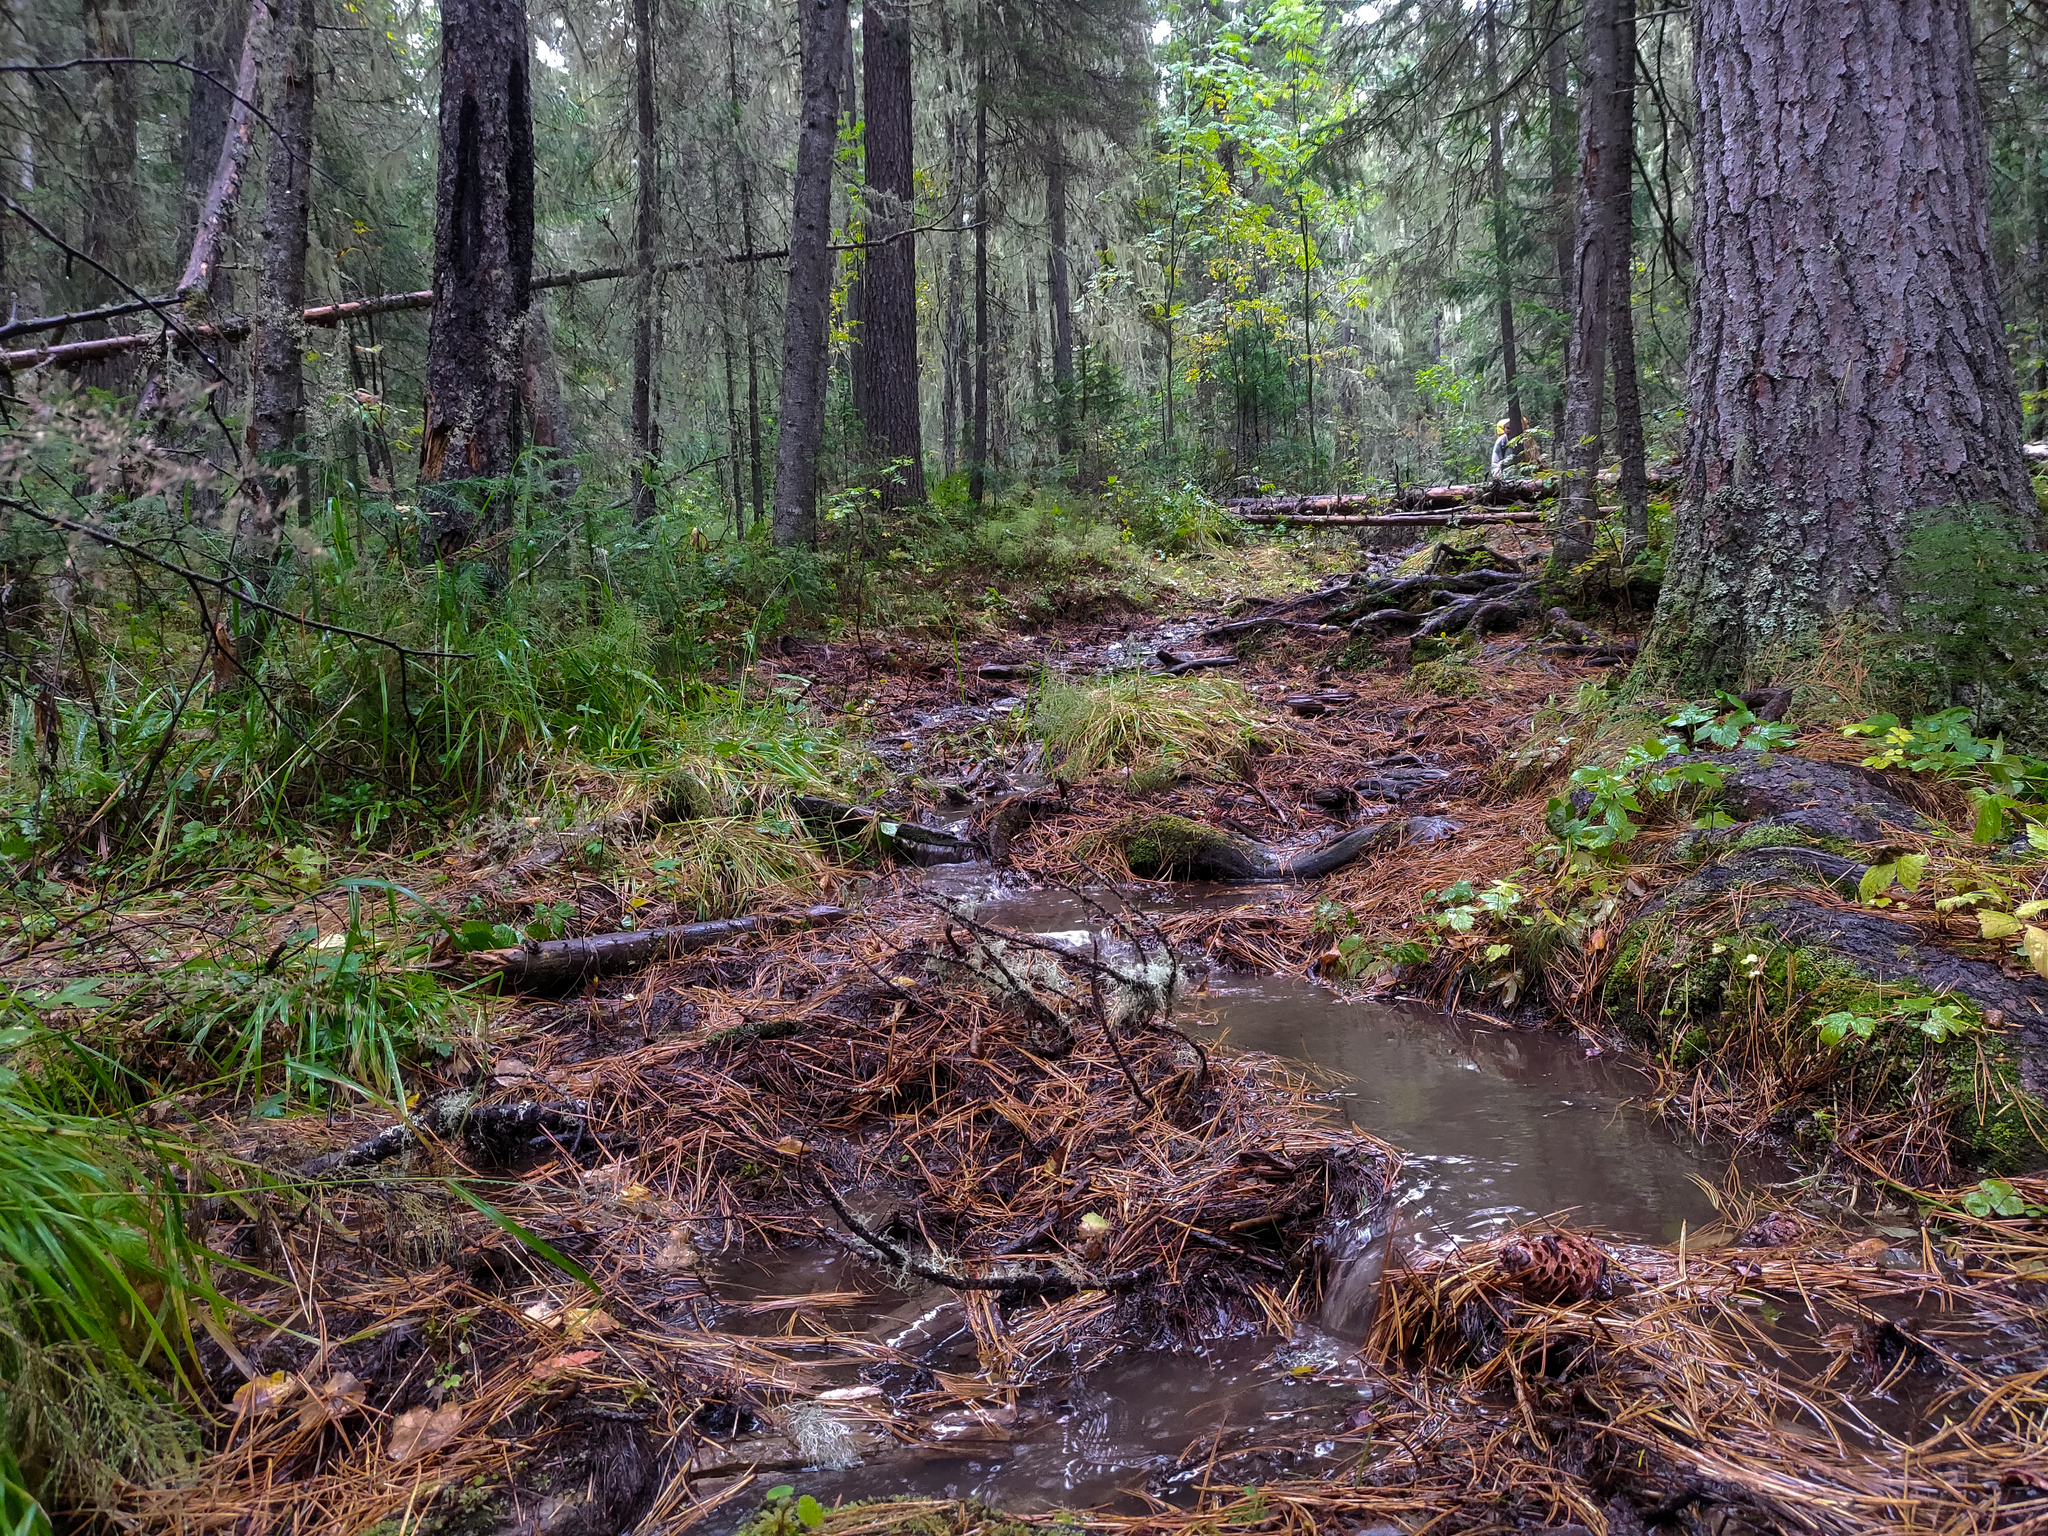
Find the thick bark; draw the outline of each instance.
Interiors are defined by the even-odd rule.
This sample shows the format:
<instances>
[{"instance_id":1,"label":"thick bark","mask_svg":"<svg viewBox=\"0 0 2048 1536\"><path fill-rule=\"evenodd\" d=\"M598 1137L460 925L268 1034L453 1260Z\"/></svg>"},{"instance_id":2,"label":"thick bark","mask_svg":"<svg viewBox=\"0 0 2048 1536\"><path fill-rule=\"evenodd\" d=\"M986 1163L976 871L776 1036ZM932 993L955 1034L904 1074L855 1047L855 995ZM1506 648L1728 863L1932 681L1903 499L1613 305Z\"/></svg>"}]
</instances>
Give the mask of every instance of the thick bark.
<instances>
[{"instance_id":1,"label":"thick bark","mask_svg":"<svg viewBox=\"0 0 2048 1536\"><path fill-rule=\"evenodd\" d=\"M534 154L530 104L530 47L525 0L441 0L443 36L434 263L434 304L429 334L420 479L426 485L508 476L513 470L523 443L521 386L525 323L530 302L534 227ZM431 497L433 535L441 557L509 526L510 497L489 494L476 503L455 491L442 491Z\"/></svg>"},{"instance_id":2,"label":"thick bark","mask_svg":"<svg viewBox=\"0 0 2048 1536\"><path fill-rule=\"evenodd\" d=\"M303 470L279 462L299 448L304 400L302 317L305 301L315 82L315 0L281 0L282 43L272 118L276 134L268 170L253 361L254 381L250 443L259 471L252 477L250 510L237 541L239 553L263 566L270 561L292 497L305 478Z\"/></svg>"},{"instance_id":3,"label":"thick bark","mask_svg":"<svg viewBox=\"0 0 2048 1536\"><path fill-rule=\"evenodd\" d=\"M883 510L919 504L926 499L922 453L916 307L915 238L909 233L914 215L911 15L908 0L863 0L863 76L868 239L877 242L868 252L863 279L863 349L866 355L869 450L881 472Z\"/></svg>"},{"instance_id":4,"label":"thick bark","mask_svg":"<svg viewBox=\"0 0 2048 1536\"><path fill-rule=\"evenodd\" d=\"M1067 247L1067 187L1064 143L1055 127L1048 137L1045 174L1049 251L1048 260L1048 296L1051 330L1051 352L1058 451L1064 458L1074 451L1073 395L1074 391L1074 359L1072 325L1072 299Z\"/></svg>"},{"instance_id":5,"label":"thick bark","mask_svg":"<svg viewBox=\"0 0 2048 1536\"><path fill-rule=\"evenodd\" d=\"M1613 261L1609 290L1610 315L1608 334L1619 467L1618 489L1625 535L1630 550L1642 549L1648 544L1648 493L1646 452L1633 324L1633 196L1635 69L1635 0L1618 0L1614 126L1614 171L1611 188L1615 203Z\"/></svg>"},{"instance_id":6,"label":"thick bark","mask_svg":"<svg viewBox=\"0 0 2048 1536\"><path fill-rule=\"evenodd\" d=\"M826 402L832 260L829 252L833 161L837 143L842 58L848 24L846 0L799 0L803 91L790 240L779 442L773 520L773 539L778 546L815 544L818 462Z\"/></svg>"},{"instance_id":7,"label":"thick bark","mask_svg":"<svg viewBox=\"0 0 2048 1536\"><path fill-rule=\"evenodd\" d=\"M1695 324L1688 385L1687 485L1647 659L1653 677L1687 691L1776 671L1844 613L1895 625L1902 616L1908 535L1927 522L1955 522L1969 506L2001 508L1993 534L2016 553L2038 548L2040 521L2022 465L2018 392L2006 355L1990 241L1985 133L1962 0L1852 0L1835 7L1787 7L1764 0L1701 0L1694 12L1698 93Z\"/></svg>"},{"instance_id":8,"label":"thick bark","mask_svg":"<svg viewBox=\"0 0 2048 1536\"><path fill-rule=\"evenodd\" d=\"M635 521L645 521L655 511L655 468L658 449L653 411L654 315L656 296L654 249L658 233L658 122L656 112L652 0L633 0L636 141L635 304L631 397L631 432L636 464L631 507Z\"/></svg>"},{"instance_id":9,"label":"thick bark","mask_svg":"<svg viewBox=\"0 0 2048 1536\"><path fill-rule=\"evenodd\" d=\"M1616 231L1616 203L1612 191L1620 151L1615 139L1615 96L1618 79L1617 0L1588 0L1584 8L1584 40L1580 68L1579 156L1577 229L1571 269L1574 293L1564 421L1564 441L1558 446L1564 480L1554 537L1555 565L1566 572L1589 557L1597 515L1596 476L1602 456L1602 414Z\"/></svg>"}]
</instances>

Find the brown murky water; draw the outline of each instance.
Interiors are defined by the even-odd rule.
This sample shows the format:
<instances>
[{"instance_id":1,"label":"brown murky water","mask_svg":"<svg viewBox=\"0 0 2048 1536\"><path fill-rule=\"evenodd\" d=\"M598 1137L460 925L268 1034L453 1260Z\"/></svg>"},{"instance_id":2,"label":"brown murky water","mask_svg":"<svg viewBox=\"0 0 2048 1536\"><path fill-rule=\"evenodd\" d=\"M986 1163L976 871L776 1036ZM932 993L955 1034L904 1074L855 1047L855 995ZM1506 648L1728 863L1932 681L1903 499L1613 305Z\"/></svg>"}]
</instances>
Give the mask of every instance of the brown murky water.
<instances>
[{"instance_id":1,"label":"brown murky water","mask_svg":"<svg viewBox=\"0 0 2048 1536\"><path fill-rule=\"evenodd\" d=\"M1303 978L1216 974L1186 1012L1210 1039L1308 1064L1330 1078L1332 1098L1356 1124L1401 1146L1406 1156L1392 1232L1362 1231L1322 1318L1290 1339L1220 1339L1199 1353L1122 1355L1020 1395L1016 1421L992 1432L986 1424L934 1425L938 1449L821 1446L814 1466L773 1476L827 1503L891 1495L977 1497L1019 1512L1190 1495L1207 1476L1205 1447L1226 1433L1287 1449L1288 1465L1305 1476L1336 1451L1324 1438L1370 1400L1376 1385L1351 1356L1379 1268L1392 1257L1483 1237L1519 1222L1555 1214L1627 1237L1663 1242L1714 1218L1700 1179L1717 1186L1730 1165L1727 1154L1693 1143L1627 1101L1644 1086L1639 1073L1594 1057L1572 1036L1506 1029L1416 1008L1353 1001ZM975 1372L974 1350L956 1299L941 1288L915 1295L885 1290L876 1270L845 1254L816 1252L726 1268L714 1286L723 1299L840 1293L837 1302L813 1314L824 1327L864 1330L935 1371ZM1040 892L987 901L981 920L1032 934L1087 937L1087 910L1066 893ZM1187 889L1146 905L1174 910L1245 902L1244 890ZM719 1325L779 1331L788 1317L772 1313Z\"/></svg>"}]
</instances>

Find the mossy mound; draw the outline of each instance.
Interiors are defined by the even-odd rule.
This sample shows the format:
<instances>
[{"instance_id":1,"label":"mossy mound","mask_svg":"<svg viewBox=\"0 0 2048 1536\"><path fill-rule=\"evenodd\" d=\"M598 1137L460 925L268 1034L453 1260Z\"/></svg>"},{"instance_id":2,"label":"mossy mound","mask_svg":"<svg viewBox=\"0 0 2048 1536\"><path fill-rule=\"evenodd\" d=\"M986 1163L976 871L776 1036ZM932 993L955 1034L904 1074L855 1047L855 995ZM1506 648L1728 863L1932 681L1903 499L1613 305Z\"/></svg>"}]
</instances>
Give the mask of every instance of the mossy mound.
<instances>
[{"instance_id":1,"label":"mossy mound","mask_svg":"<svg viewBox=\"0 0 2048 1536\"><path fill-rule=\"evenodd\" d=\"M1269 872L1269 862L1250 841L1176 815L1162 813L1129 819L1110 834L1110 839L1121 851L1132 873L1144 878L1214 877L1224 879L1253 879Z\"/></svg>"}]
</instances>

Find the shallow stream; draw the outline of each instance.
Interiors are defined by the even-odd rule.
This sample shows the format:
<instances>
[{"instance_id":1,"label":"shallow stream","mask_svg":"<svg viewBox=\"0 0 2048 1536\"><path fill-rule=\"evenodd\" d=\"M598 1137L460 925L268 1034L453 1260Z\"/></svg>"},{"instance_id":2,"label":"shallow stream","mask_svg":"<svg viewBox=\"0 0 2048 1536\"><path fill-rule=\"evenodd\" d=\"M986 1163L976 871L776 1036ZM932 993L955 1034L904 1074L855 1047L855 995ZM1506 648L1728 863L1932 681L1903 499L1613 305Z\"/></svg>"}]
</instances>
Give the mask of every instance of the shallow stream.
<instances>
[{"instance_id":1,"label":"shallow stream","mask_svg":"<svg viewBox=\"0 0 2048 1536\"><path fill-rule=\"evenodd\" d=\"M1319 1321L1290 1339L1224 1339L1197 1353L1129 1352L1020 1394L1014 1416L945 1415L933 1429L939 1448L884 1450L853 1466L822 1465L849 1457L821 1447L820 1465L778 1476L824 1502L896 1495L976 1497L1021 1513L1062 1506L1129 1504L1141 1491L1168 1499L1201 1485L1211 1435L1286 1447L1301 1472L1335 1451L1318 1437L1343 1425L1376 1391L1372 1379L1351 1357L1380 1267L1390 1259L1488 1236L1518 1223L1554 1214L1628 1238L1667 1243L1715 1216L1702 1184L1719 1185L1730 1161L1626 1102L1645 1087L1641 1074L1596 1056L1570 1035L1504 1028L1417 1007L1355 1001L1300 977L1216 973L1179 1020L1206 1038L1311 1066L1356 1126L1398 1145L1405 1155L1391 1232L1364 1232ZM957 1301L940 1288L915 1296L883 1290L876 1270L846 1255L815 1252L726 1268L713 1283L722 1300L841 1293L813 1315L835 1329L864 1330L941 1372L975 1372L975 1352ZM1085 939L1091 919L1085 906L1064 892L1037 892L986 901L979 920L1026 933ZM1146 906L1167 912L1246 900L1242 892L1184 892ZM773 1332L788 1319L770 1312L760 1326Z\"/></svg>"}]
</instances>

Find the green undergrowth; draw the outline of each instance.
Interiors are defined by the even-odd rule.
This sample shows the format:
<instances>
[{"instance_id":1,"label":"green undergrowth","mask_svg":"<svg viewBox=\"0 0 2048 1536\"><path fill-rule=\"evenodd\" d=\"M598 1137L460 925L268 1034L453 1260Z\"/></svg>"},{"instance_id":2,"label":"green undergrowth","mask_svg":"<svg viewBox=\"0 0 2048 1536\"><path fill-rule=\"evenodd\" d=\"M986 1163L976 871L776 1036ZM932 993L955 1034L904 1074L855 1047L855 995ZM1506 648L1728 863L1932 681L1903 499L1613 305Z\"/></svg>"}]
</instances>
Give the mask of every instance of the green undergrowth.
<instances>
[{"instance_id":1,"label":"green undergrowth","mask_svg":"<svg viewBox=\"0 0 2048 1536\"><path fill-rule=\"evenodd\" d=\"M936 1502L920 1499L862 1501L829 1508L791 1484L770 1489L760 1509L739 1526L734 1536L807 1536L813 1532L859 1531L864 1536L1043 1536L1045 1530L1078 1532L1084 1528L1080 1519L1024 1522L978 1500Z\"/></svg>"},{"instance_id":2,"label":"green undergrowth","mask_svg":"<svg viewBox=\"0 0 2048 1536\"><path fill-rule=\"evenodd\" d=\"M1256 715L1249 692L1235 680L1198 677L1166 680L1132 672L1093 682L1048 681L1036 694L1029 718L1029 732L1042 743L1047 764L1069 781L1103 769L1163 766L1211 773L1256 749L1278 747L1286 740L1288 729Z\"/></svg>"}]
</instances>

